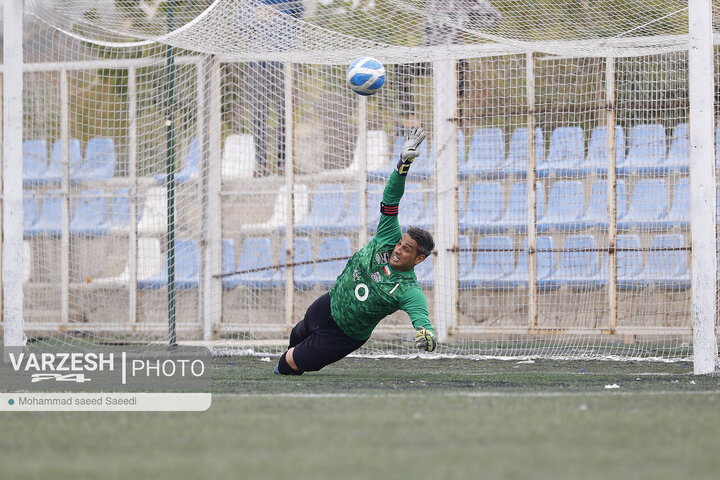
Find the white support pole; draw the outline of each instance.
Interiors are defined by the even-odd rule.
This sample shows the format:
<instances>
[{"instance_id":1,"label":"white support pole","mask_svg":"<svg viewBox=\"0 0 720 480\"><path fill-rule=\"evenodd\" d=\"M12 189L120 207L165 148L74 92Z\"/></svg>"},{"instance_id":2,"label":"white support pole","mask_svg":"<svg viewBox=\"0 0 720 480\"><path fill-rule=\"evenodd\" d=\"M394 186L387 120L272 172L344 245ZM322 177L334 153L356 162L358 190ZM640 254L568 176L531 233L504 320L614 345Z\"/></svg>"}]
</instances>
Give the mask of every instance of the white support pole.
<instances>
[{"instance_id":1,"label":"white support pole","mask_svg":"<svg viewBox=\"0 0 720 480\"><path fill-rule=\"evenodd\" d=\"M457 319L458 299L458 279L457 256L458 239L457 232L457 174L458 170L457 143L457 128L455 122L457 107L457 77L456 62L451 60L441 60L433 63L434 132L433 149L436 166L435 173L436 182L435 189L437 205L436 230L435 236L437 257L435 264L435 280L434 297L437 333L439 342L445 342L451 333Z\"/></svg>"},{"instance_id":2,"label":"white support pole","mask_svg":"<svg viewBox=\"0 0 720 480\"><path fill-rule=\"evenodd\" d=\"M689 52L690 154L692 265L692 277L694 374L705 374L714 372L718 358L718 349L715 329L716 301L716 183L714 159L714 89L712 5L711 0L688 0L690 41Z\"/></svg>"},{"instance_id":3,"label":"white support pole","mask_svg":"<svg viewBox=\"0 0 720 480\"><path fill-rule=\"evenodd\" d=\"M137 200L137 168L138 164L137 123L137 89L136 68L132 65L128 70L128 118L129 122L128 133L128 152L130 192L130 227L128 243L128 262L129 324L134 325L137 321L137 235L138 231L137 216L138 207Z\"/></svg>"},{"instance_id":4,"label":"white support pole","mask_svg":"<svg viewBox=\"0 0 720 480\"><path fill-rule=\"evenodd\" d=\"M71 209L70 190L69 129L69 100L67 74L66 69L61 69L60 73L61 127L62 157L62 172L61 189L62 193L61 250L61 325L66 326L69 321L69 294L70 272L70 213Z\"/></svg>"},{"instance_id":5,"label":"white support pole","mask_svg":"<svg viewBox=\"0 0 720 480\"><path fill-rule=\"evenodd\" d=\"M608 257L608 329L612 334L617 326L618 313L617 290L617 254L616 250L617 242L617 216L616 159L616 109L615 57L606 57L606 80L605 118L606 132L606 146L608 161L607 188L608 222L608 244L609 248Z\"/></svg>"},{"instance_id":6,"label":"white support pole","mask_svg":"<svg viewBox=\"0 0 720 480\"><path fill-rule=\"evenodd\" d=\"M23 225L22 185L23 95L23 0L8 0L4 2L3 35L3 50L4 60L3 83L3 119L4 131L3 154L3 196L2 237L3 326L4 346L21 346L25 344L23 317Z\"/></svg>"},{"instance_id":7,"label":"white support pole","mask_svg":"<svg viewBox=\"0 0 720 480\"><path fill-rule=\"evenodd\" d=\"M537 205L536 172L535 106L535 59L533 51L526 54L526 55L526 63L527 131L527 228L528 250L528 328L531 330L537 327L538 321L537 268Z\"/></svg>"},{"instance_id":8,"label":"white support pole","mask_svg":"<svg viewBox=\"0 0 720 480\"><path fill-rule=\"evenodd\" d=\"M360 210L360 225L359 244L358 249L363 247L368 242L367 227L367 137L367 96L359 96L358 105L358 143L357 152L358 154L357 167L359 174Z\"/></svg>"},{"instance_id":9,"label":"white support pole","mask_svg":"<svg viewBox=\"0 0 720 480\"><path fill-rule=\"evenodd\" d=\"M294 224L295 220L294 209L294 166L293 143L293 64L286 62L284 66L285 144L285 176L286 196L285 201L286 251L286 262L291 265L294 261ZM285 324L289 329L294 323L294 268L289 265L286 269L285 286Z\"/></svg>"},{"instance_id":10,"label":"white support pole","mask_svg":"<svg viewBox=\"0 0 720 480\"><path fill-rule=\"evenodd\" d=\"M207 164L207 228L205 232L205 258L203 274L206 284L204 292L202 319L203 339L210 340L215 337L215 333L220 327L222 312L222 280L219 276L222 272L222 234L221 171L221 79L220 64L214 57L209 57L206 63L201 62L199 66L204 66L201 71L201 80L206 78L207 112L204 136L208 139ZM198 105L204 112L205 108L204 102Z\"/></svg>"}]
</instances>

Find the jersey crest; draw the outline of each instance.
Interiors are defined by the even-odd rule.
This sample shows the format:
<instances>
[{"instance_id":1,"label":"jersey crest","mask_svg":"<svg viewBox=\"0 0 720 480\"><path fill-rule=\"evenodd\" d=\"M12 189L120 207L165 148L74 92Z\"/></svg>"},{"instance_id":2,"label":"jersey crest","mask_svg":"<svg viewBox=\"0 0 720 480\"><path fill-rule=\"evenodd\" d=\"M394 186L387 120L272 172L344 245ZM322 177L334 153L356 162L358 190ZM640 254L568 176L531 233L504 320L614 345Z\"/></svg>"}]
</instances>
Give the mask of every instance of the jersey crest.
<instances>
[{"instance_id":1,"label":"jersey crest","mask_svg":"<svg viewBox=\"0 0 720 480\"><path fill-rule=\"evenodd\" d=\"M390 252L388 251L381 251L383 252L379 252L375 255L375 259L376 263L381 264L386 264L389 262Z\"/></svg>"}]
</instances>

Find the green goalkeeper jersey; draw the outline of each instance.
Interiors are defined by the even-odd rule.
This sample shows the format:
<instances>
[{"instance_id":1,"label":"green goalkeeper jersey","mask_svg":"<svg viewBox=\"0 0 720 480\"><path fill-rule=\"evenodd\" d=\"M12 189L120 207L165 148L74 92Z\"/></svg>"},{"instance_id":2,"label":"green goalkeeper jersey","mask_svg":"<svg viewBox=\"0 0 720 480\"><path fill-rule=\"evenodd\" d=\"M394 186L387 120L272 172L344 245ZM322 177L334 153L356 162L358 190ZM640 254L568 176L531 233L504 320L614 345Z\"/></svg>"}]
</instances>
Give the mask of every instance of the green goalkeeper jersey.
<instances>
[{"instance_id":1,"label":"green goalkeeper jersey","mask_svg":"<svg viewBox=\"0 0 720 480\"><path fill-rule=\"evenodd\" d=\"M377 233L371 241L351 257L330 292L332 315L339 327L349 336L358 340L367 340L376 326L382 319L398 310L402 310L408 313L414 328L424 327L435 333L429 321L427 301L418 284L414 271L396 271L389 266L389 259L402 234L397 215L387 215L381 212ZM390 206L397 206L404 192L405 178L393 171L383 193L383 204Z\"/></svg>"}]
</instances>

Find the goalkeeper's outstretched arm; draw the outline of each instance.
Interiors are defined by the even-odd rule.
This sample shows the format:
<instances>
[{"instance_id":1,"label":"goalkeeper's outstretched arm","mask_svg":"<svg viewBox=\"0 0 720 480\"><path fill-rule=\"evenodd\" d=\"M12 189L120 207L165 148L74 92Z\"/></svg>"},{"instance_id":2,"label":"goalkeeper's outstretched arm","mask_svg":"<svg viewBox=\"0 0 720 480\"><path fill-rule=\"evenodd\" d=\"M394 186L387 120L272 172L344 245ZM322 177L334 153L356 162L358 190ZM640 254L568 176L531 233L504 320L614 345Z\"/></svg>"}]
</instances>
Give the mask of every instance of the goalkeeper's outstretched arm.
<instances>
[{"instance_id":1,"label":"goalkeeper's outstretched arm","mask_svg":"<svg viewBox=\"0 0 720 480\"><path fill-rule=\"evenodd\" d=\"M399 160L395 169L391 174L384 190L381 206L381 214L377 231L375 237L383 243L395 243L401 235L401 231L398 220L399 204L404 193L406 176L412 163L419 154L419 145L426 139L426 132L420 127L407 130L405 134L405 142L401 152Z\"/></svg>"}]
</instances>

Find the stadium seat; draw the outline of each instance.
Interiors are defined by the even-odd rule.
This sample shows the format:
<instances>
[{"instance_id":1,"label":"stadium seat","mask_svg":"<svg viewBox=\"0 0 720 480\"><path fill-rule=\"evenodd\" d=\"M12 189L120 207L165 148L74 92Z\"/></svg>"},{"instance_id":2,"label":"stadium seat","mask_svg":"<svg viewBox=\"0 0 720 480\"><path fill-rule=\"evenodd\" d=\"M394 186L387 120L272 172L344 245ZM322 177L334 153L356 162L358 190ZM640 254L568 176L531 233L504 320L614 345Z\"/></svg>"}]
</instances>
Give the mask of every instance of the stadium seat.
<instances>
[{"instance_id":1,"label":"stadium seat","mask_svg":"<svg viewBox=\"0 0 720 480\"><path fill-rule=\"evenodd\" d=\"M554 271L555 262L553 249L553 241L552 237L544 236L537 236L536 271L536 279L540 287L540 281L552 275ZM504 287L527 287L529 282L528 258L528 243L526 237L523 242L523 246L519 253L515 267L511 274L497 280L498 285Z\"/></svg>"},{"instance_id":2,"label":"stadium seat","mask_svg":"<svg viewBox=\"0 0 720 480\"><path fill-rule=\"evenodd\" d=\"M537 168L536 170L538 178L546 177L552 175L566 177L579 175L580 164L584 159L584 133L581 127L578 126L556 127L551 134L549 150L547 157L543 162L536 162Z\"/></svg>"},{"instance_id":3,"label":"stadium seat","mask_svg":"<svg viewBox=\"0 0 720 480\"><path fill-rule=\"evenodd\" d=\"M198 288L199 278L199 249L196 241L175 239L175 287L180 290L193 289ZM142 279L138 278L138 287L142 289L156 289L164 287L168 285L169 250L165 255L165 262L163 267L158 276L152 278Z\"/></svg>"},{"instance_id":4,"label":"stadium seat","mask_svg":"<svg viewBox=\"0 0 720 480\"><path fill-rule=\"evenodd\" d=\"M89 140L86 148L84 161L80 169L75 173L71 172L71 177L76 181L94 181L111 179L114 175L116 159L114 140L111 138L101 137L103 138L93 138Z\"/></svg>"},{"instance_id":5,"label":"stadium seat","mask_svg":"<svg viewBox=\"0 0 720 480\"><path fill-rule=\"evenodd\" d=\"M302 289L312 288L312 277L315 263L313 257L310 239L306 237L296 237L294 240L294 262L293 275L295 288ZM286 269L283 265L273 275L273 286L285 286ZM284 240L281 247L280 261L278 263L283 264L287 263L286 252L286 244Z\"/></svg>"},{"instance_id":6,"label":"stadium seat","mask_svg":"<svg viewBox=\"0 0 720 480\"><path fill-rule=\"evenodd\" d=\"M239 227L242 233L249 234L258 234L274 232L284 233L286 228L285 207L287 192L287 187L284 183L279 189L275 197L273 214L267 221L253 224L244 224ZM309 210L309 201L308 186L305 184L294 184L294 210L293 208L294 221L297 224L303 222L307 215Z\"/></svg>"},{"instance_id":7,"label":"stadium seat","mask_svg":"<svg viewBox=\"0 0 720 480\"><path fill-rule=\"evenodd\" d=\"M106 197L103 190L89 190L81 192L78 198L70 223L70 233L74 235L87 236L100 236L105 235L109 232L109 228Z\"/></svg>"},{"instance_id":8,"label":"stadium seat","mask_svg":"<svg viewBox=\"0 0 720 480\"><path fill-rule=\"evenodd\" d=\"M374 233L377 229L380 216L380 206L382 199L383 192L382 187L378 184L367 184L367 225L369 233Z\"/></svg>"},{"instance_id":9,"label":"stadium seat","mask_svg":"<svg viewBox=\"0 0 720 480\"><path fill-rule=\"evenodd\" d=\"M511 135L506 163L506 172L510 175L518 177L524 177L527 175L528 161L527 148L528 140L526 127L519 127ZM535 128L535 142L536 150L535 157L536 167L543 164L545 157L545 145L543 131L539 128Z\"/></svg>"},{"instance_id":10,"label":"stadium seat","mask_svg":"<svg viewBox=\"0 0 720 480\"><path fill-rule=\"evenodd\" d=\"M607 126L598 126L593 129L589 142L587 155L584 163L581 164L580 173L586 175L590 174L607 175L609 159L607 153ZM618 125L615 129L615 139L616 149L615 158L616 170L623 167L625 160L625 136L623 127Z\"/></svg>"},{"instance_id":11,"label":"stadium seat","mask_svg":"<svg viewBox=\"0 0 720 480\"><path fill-rule=\"evenodd\" d=\"M387 178L394 166L389 156L389 150L387 136L383 130L371 130L367 132L366 163L367 175L369 180L378 180ZM353 161L353 165L358 165L358 150L356 149Z\"/></svg>"},{"instance_id":12,"label":"stadium seat","mask_svg":"<svg viewBox=\"0 0 720 480\"><path fill-rule=\"evenodd\" d=\"M56 140L52 147L49 166L46 173L47 181L60 184L63 177L63 147L62 140ZM70 163L69 176L69 181L74 182L82 167L82 158L81 145L79 139L71 139L69 145L69 157Z\"/></svg>"},{"instance_id":13,"label":"stadium seat","mask_svg":"<svg viewBox=\"0 0 720 480\"><path fill-rule=\"evenodd\" d=\"M666 164L668 171L688 174L690 162L689 157L690 153L689 130L687 122L675 126L673 130L672 135L669 141L669 149Z\"/></svg>"},{"instance_id":14,"label":"stadium seat","mask_svg":"<svg viewBox=\"0 0 720 480\"><path fill-rule=\"evenodd\" d=\"M62 202L63 204L62 192L53 190L46 192L38 218L31 228L27 230L26 234L30 236L45 236L59 238L62 233Z\"/></svg>"},{"instance_id":15,"label":"stadium seat","mask_svg":"<svg viewBox=\"0 0 720 480\"><path fill-rule=\"evenodd\" d=\"M515 254L511 238L506 236L484 236L479 239L478 244L478 251L475 256L475 260L470 271L466 277L472 287L477 287L492 288L505 286L503 282L504 278L512 273L515 267Z\"/></svg>"},{"instance_id":16,"label":"stadium seat","mask_svg":"<svg viewBox=\"0 0 720 480\"><path fill-rule=\"evenodd\" d=\"M511 185L510 195L505 212L499 223L499 228L511 229L519 232L523 232L527 230L528 221L527 202L527 186L526 182L519 182ZM542 219L545 211L545 199L543 187L541 183L536 183L536 204L537 218Z\"/></svg>"},{"instance_id":17,"label":"stadium seat","mask_svg":"<svg viewBox=\"0 0 720 480\"><path fill-rule=\"evenodd\" d=\"M462 289L466 289L471 287L472 283L469 277L470 274L473 269L473 259L475 254L471 251L472 247L469 237L465 235L460 235L458 238L458 244L459 248L458 257L459 272L458 270L459 288Z\"/></svg>"},{"instance_id":18,"label":"stadium seat","mask_svg":"<svg viewBox=\"0 0 720 480\"><path fill-rule=\"evenodd\" d=\"M222 282L223 288L230 289L235 288L239 283L239 275L233 274L236 270L235 262L234 243L233 239L222 239L221 248L221 273L228 276L222 276Z\"/></svg>"},{"instance_id":19,"label":"stadium seat","mask_svg":"<svg viewBox=\"0 0 720 480\"><path fill-rule=\"evenodd\" d=\"M161 187L153 187L147 190L142 207L141 215L138 224L138 233L151 235L156 234L164 234L167 230L167 188L163 186Z\"/></svg>"},{"instance_id":20,"label":"stadium seat","mask_svg":"<svg viewBox=\"0 0 720 480\"><path fill-rule=\"evenodd\" d=\"M461 232L468 232L485 233L500 230L499 226L499 222L505 210L504 197L501 184L496 182L480 182L473 184L470 188L467 201L460 204L459 227Z\"/></svg>"},{"instance_id":21,"label":"stadium seat","mask_svg":"<svg viewBox=\"0 0 720 480\"><path fill-rule=\"evenodd\" d=\"M690 182L689 178L682 178L677 181L674 190L673 201L671 209L664 221L671 227L690 228L690 222L691 209L690 202Z\"/></svg>"},{"instance_id":22,"label":"stadium seat","mask_svg":"<svg viewBox=\"0 0 720 480\"><path fill-rule=\"evenodd\" d=\"M23 164L22 168L23 184L27 186L39 185L46 182L46 172L48 167L47 162L47 145L45 140L24 140L22 146L22 160Z\"/></svg>"},{"instance_id":23,"label":"stadium seat","mask_svg":"<svg viewBox=\"0 0 720 480\"><path fill-rule=\"evenodd\" d=\"M181 168L177 170L178 166L177 161L175 165L176 170L174 176L176 184L180 184L197 177L199 173L200 155L200 145L197 137L193 137L188 148ZM168 178L163 168L163 173L155 175L156 182L161 185L166 185L168 182Z\"/></svg>"},{"instance_id":24,"label":"stadium seat","mask_svg":"<svg viewBox=\"0 0 720 480\"><path fill-rule=\"evenodd\" d=\"M318 184L312 194L310 210L308 215L304 220L297 222L295 228L297 233L307 233L314 232L327 233L331 234L340 232L339 224L341 225L346 214L345 203L346 203L344 186L341 184Z\"/></svg>"},{"instance_id":25,"label":"stadium seat","mask_svg":"<svg viewBox=\"0 0 720 480\"><path fill-rule=\"evenodd\" d=\"M123 188L121 189L115 189L110 200L110 214L109 221L111 229L116 230L124 230L128 229L132 226L131 219L131 206L130 189ZM140 205L137 205L137 219L141 219L141 210Z\"/></svg>"},{"instance_id":26,"label":"stadium seat","mask_svg":"<svg viewBox=\"0 0 720 480\"><path fill-rule=\"evenodd\" d=\"M618 228L624 230L633 228L656 229L665 227L664 220L668 212L668 195L666 185L664 179L641 179L636 183L632 194L628 211L622 220L618 220Z\"/></svg>"},{"instance_id":27,"label":"stadium seat","mask_svg":"<svg viewBox=\"0 0 720 480\"><path fill-rule=\"evenodd\" d=\"M655 175L667 173L666 156L666 136L664 126L657 124L640 124L632 128L630 135L630 140L629 151L624 165L618 173L646 175Z\"/></svg>"},{"instance_id":28,"label":"stadium seat","mask_svg":"<svg viewBox=\"0 0 720 480\"><path fill-rule=\"evenodd\" d=\"M593 184L591 192L590 201L586 213L581 222L583 228L596 228L607 229L609 225L607 182L606 180L598 180ZM616 184L616 218L619 220L623 219L627 211L627 193L624 181L618 180Z\"/></svg>"},{"instance_id":29,"label":"stadium seat","mask_svg":"<svg viewBox=\"0 0 720 480\"><path fill-rule=\"evenodd\" d=\"M419 285L421 289L430 289L434 287L434 263L433 256L431 255L419 264L414 267L414 272L418 281L418 285Z\"/></svg>"},{"instance_id":30,"label":"stadium seat","mask_svg":"<svg viewBox=\"0 0 720 480\"><path fill-rule=\"evenodd\" d=\"M139 289L158 289L167 284L167 264L163 265L163 260L161 252L160 239L156 238L140 237L137 241L137 283ZM100 283L115 283L113 279L98 279L93 282ZM127 283L128 273L127 267L126 272L118 278L124 279L124 283Z\"/></svg>"},{"instance_id":31,"label":"stadium seat","mask_svg":"<svg viewBox=\"0 0 720 480\"><path fill-rule=\"evenodd\" d=\"M573 231L582 228L583 224L582 218L585 214L584 192L582 183L580 181L568 180L561 180L553 183L549 193L547 208L546 213L542 217L538 216L538 231L545 232L550 230L565 231Z\"/></svg>"},{"instance_id":32,"label":"stadium seat","mask_svg":"<svg viewBox=\"0 0 720 480\"><path fill-rule=\"evenodd\" d=\"M459 172L460 178L466 178L470 176L480 176L484 178L500 179L505 175L505 142L503 132L500 128L495 127L491 128L480 128L475 131L471 139L467 159L465 162L459 162Z\"/></svg>"},{"instance_id":33,"label":"stadium seat","mask_svg":"<svg viewBox=\"0 0 720 480\"><path fill-rule=\"evenodd\" d=\"M606 279L600 278L599 254L594 235L572 235L565 238L563 249L560 251L557 269L553 274L540 282L543 289L567 286L574 288L591 288L600 286L606 283Z\"/></svg>"},{"instance_id":34,"label":"stadium seat","mask_svg":"<svg viewBox=\"0 0 720 480\"><path fill-rule=\"evenodd\" d=\"M40 209L38 199L33 196L26 196L23 197L23 221L24 237L27 238L31 236L33 232L33 228L39 217Z\"/></svg>"},{"instance_id":35,"label":"stadium seat","mask_svg":"<svg viewBox=\"0 0 720 480\"><path fill-rule=\"evenodd\" d=\"M463 130L460 127L457 131L457 137L458 153L457 151L458 159L458 165L463 165L466 161L467 157L466 152L466 148L465 135ZM504 164L504 158L503 161Z\"/></svg>"},{"instance_id":36,"label":"stadium seat","mask_svg":"<svg viewBox=\"0 0 720 480\"><path fill-rule=\"evenodd\" d=\"M223 285L227 288L231 288L238 285L254 289L267 289L272 287L273 266L271 243L269 238L263 237L256 238L246 238L241 245L238 256L237 267L233 266L231 271L240 271L245 272L223 278ZM228 254L223 253L223 257L231 255L234 251L232 240L223 240L223 248L228 250Z\"/></svg>"},{"instance_id":37,"label":"stadium seat","mask_svg":"<svg viewBox=\"0 0 720 480\"><path fill-rule=\"evenodd\" d=\"M650 242L650 250L647 254L644 267L641 273L636 277L636 281L639 285L648 286L669 290L684 290L690 287L690 273L688 267L688 251L679 249L685 247L685 242L681 234L668 234L654 236Z\"/></svg>"},{"instance_id":38,"label":"stadium seat","mask_svg":"<svg viewBox=\"0 0 720 480\"><path fill-rule=\"evenodd\" d=\"M639 287L635 280L642 271L643 261L642 257L641 244L639 236L630 234L618 235L616 240L617 258L617 284L619 290L629 290Z\"/></svg>"},{"instance_id":39,"label":"stadium seat","mask_svg":"<svg viewBox=\"0 0 720 480\"><path fill-rule=\"evenodd\" d=\"M351 249L350 241L348 237L343 236L339 237L331 237L323 238L318 246L317 261L311 280L312 286L327 289L331 288L338 276L342 272L345 265L352 254ZM339 258L339 260L326 261L333 258Z\"/></svg>"},{"instance_id":40,"label":"stadium seat","mask_svg":"<svg viewBox=\"0 0 720 480\"><path fill-rule=\"evenodd\" d=\"M253 137L249 134L231 134L225 139L221 167L222 179L252 178L253 174L255 159L255 146Z\"/></svg>"},{"instance_id":41,"label":"stadium seat","mask_svg":"<svg viewBox=\"0 0 720 480\"><path fill-rule=\"evenodd\" d=\"M405 226L415 226L426 229L431 229L434 223L429 214L431 208L430 203L426 203L424 193L418 189L408 185L402 199L400 204L399 217L401 224Z\"/></svg>"}]
</instances>

